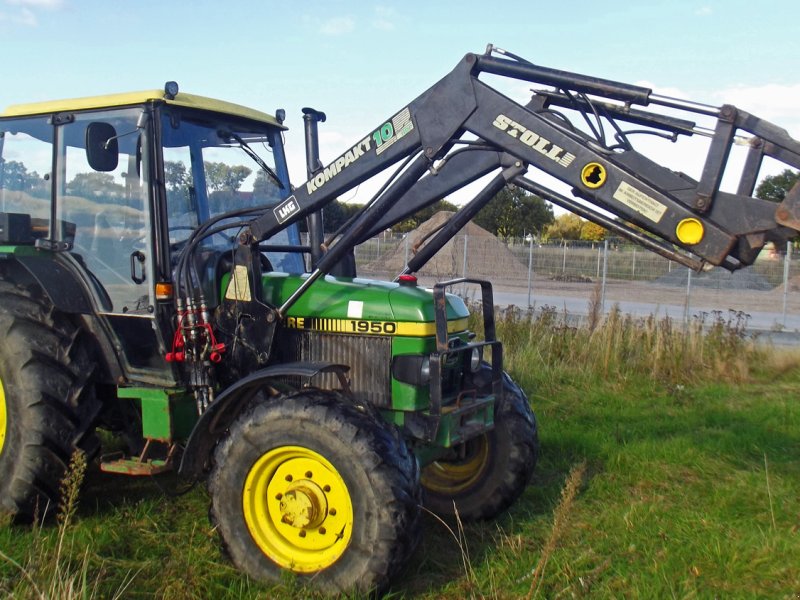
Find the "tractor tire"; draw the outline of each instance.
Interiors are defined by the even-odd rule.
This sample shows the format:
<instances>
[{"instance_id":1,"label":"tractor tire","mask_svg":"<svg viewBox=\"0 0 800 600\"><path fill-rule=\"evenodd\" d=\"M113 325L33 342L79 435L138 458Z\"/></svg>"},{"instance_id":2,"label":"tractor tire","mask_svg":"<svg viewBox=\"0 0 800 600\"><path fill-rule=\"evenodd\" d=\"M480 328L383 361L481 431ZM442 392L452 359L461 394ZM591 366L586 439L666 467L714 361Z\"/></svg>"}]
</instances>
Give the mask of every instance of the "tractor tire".
<instances>
[{"instance_id":1,"label":"tractor tire","mask_svg":"<svg viewBox=\"0 0 800 600\"><path fill-rule=\"evenodd\" d=\"M494 418L494 429L465 443L464 456L454 460L440 460L425 466L422 471L421 482L425 492L425 507L440 516L457 516L465 522L493 518L511 506L523 492L530 480L538 457L539 448L537 424L529 402L525 394L507 373L503 373L504 400L495 403Z\"/></svg>"},{"instance_id":2,"label":"tractor tire","mask_svg":"<svg viewBox=\"0 0 800 600\"><path fill-rule=\"evenodd\" d=\"M0 388L0 507L22 521L54 513L59 501L59 487L73 453L81 449L90 460L100 448L93 427L101 405L90 384L96 367L89 354L89 346L82 332L44 300L22 287L0 280Z\"/></svg>"},{"instance_id":3,"label":"tractor tire","mask_svg":"<svg viewBox=\"0 0 800 600\"><path fill-rule=\"evenodd\" d=\"M394 427L344 402L337 394L315 390L306 390L248 407L230 427L228 436L217 446L209 482L212 520L221 536L226 553L237 567L256 579L275 582L288 570L327 594L354 590L365 593L383 590L406 563L420 538L421 492L417 462Z\"/></svg>"}]
</instances>

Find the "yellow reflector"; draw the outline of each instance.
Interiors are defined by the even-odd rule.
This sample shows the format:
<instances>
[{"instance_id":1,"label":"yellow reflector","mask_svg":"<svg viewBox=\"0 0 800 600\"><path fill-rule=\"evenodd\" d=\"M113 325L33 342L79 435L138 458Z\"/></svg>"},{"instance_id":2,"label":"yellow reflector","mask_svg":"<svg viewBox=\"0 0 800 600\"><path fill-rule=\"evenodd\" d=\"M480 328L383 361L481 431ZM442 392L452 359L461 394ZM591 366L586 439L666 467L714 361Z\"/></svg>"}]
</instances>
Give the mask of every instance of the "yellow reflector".
<instances>
[{"instance_id":1,"label":"yellow reflector","mask_svg":"<svg viewBox=\"0 0 800 600\"><path fill-rule=\"evenodd\" d=\"M596 189L604 185L607 179L607 173L605 167L599 163L595 162L590 162L584 166L581 172L581 182L587 187L591 189Z\"/></svg>"},{"instance_id":2,"label":"yellow reflector","mask_svg":"<svg viewBox=\"0 0 800 600\"><path fill-rule=\"evenodd\" d=\"M704 231L703 225L698 219L692 218L687 218L680 221L676 228L676 235L680 242L687 245L693 245L697 244L703 239Z\"/></svg>"},{"instance_id":3,"label":"yellow reflector","mask_svg":"<svg viewBox=\"0 0 800 600\"><path fill-rule=\"evenodd\" d=\"M156 283L155 290L157 300L168 300L172 299L173 295L173 285L170 283L165 283Z\"/></svg>"}]
</instances>

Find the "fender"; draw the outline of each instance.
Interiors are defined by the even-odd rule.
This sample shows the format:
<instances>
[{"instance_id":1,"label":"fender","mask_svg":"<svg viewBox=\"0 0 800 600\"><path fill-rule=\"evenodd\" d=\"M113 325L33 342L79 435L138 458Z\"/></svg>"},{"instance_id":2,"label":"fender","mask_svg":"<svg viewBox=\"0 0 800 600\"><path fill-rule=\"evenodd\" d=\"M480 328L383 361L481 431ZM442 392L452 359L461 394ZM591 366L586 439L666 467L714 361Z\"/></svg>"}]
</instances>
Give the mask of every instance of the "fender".
<instances>
[{"instance_id":1,"label":"fender","mask_svg":"<svg viewBox=\"0 0 800 600\"><path fill-rule=\"evenodd\" d=\"M227 388L216 398L201 416L195 425L185 447L178 472L183 477L194 480L199 479L218 440L247 405L265 385L272 383L274 379L287 376L302 377L308 379L319 373L336 373L344 391L349 394L349 385L345 376L350 367L346 365L327 362L311 362L305 361L273 365L256 371Z\"/></svg>"},{"instance_id":2,"label":"fender","mask_svg":"<svg viewBox=\"0 0 800 600\"><path fill-rule=\"evenodd\" d=\"M57 310L69 314L94 314L92 303L84 283L77 273L70 266L59 260L54 260L52 253L30 253L23 251L0 255L0 260L14 262L23 268L27 273L40 287Z\"/></svg>"}]
</instances>

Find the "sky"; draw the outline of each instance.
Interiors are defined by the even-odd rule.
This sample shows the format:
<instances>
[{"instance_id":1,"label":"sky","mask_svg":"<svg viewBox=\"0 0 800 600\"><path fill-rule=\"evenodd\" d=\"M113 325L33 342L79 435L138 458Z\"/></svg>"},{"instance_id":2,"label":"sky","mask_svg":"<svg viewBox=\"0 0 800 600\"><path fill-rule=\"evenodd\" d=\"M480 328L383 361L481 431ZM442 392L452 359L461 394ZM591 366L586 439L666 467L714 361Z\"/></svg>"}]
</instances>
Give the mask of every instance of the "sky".
<instances>
[{"instance_id":1,"label":"sky","mask_svg":"<svg viewBox=\"0 0 800 600\"><path fill-rule=\"evenodd\" d=\"M182 91L219 98L273 113L279 106L287 111L286 143L293 183L300 184L305 178L301 107L310 106L327 113L328 121L321 125L321 154L324 162L331 161L449 72L467 52L482 53L489 42L541 65L655 88L656 92L715 105L731 103L770 120L800 139L800 38L796 30L800 8L796 0L681 0L602 3L582 0L542 2L538 0L361 2L308 0L293 2L226 0L139 0L132 2L101 0L0 0L0 46L5 50L0 88L0 109L14 103L159 88L168 80L177 80ZM701 150L654 149L659 160L677 159L679 169L697 177L702 166ZM527 102L529 84L517 83L500 89L522 103ZM365 184L344 200L366 202L373 188Z\"/></svg>"}]
</instances>

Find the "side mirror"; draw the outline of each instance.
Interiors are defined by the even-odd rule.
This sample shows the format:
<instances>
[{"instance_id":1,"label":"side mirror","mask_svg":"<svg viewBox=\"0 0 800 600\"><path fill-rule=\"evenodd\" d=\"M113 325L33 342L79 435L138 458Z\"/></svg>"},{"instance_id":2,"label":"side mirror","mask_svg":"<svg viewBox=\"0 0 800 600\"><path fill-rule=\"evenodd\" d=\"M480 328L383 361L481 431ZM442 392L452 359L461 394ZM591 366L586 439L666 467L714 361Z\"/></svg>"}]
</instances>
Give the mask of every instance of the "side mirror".
<instances>
[{"instance_id":1,"label":"side mirror","mask_svg":"<svg viewBox=\"0 0 800 600\"><path fill-rule=\"evenodd\" d=\"M112 125L106 122L92 122L87 125L86 132L86 152L88 163L93 170L103 172L110 172L115 170L118 165L119 151L116 130Z\"/></svg>"}]
</instances>

